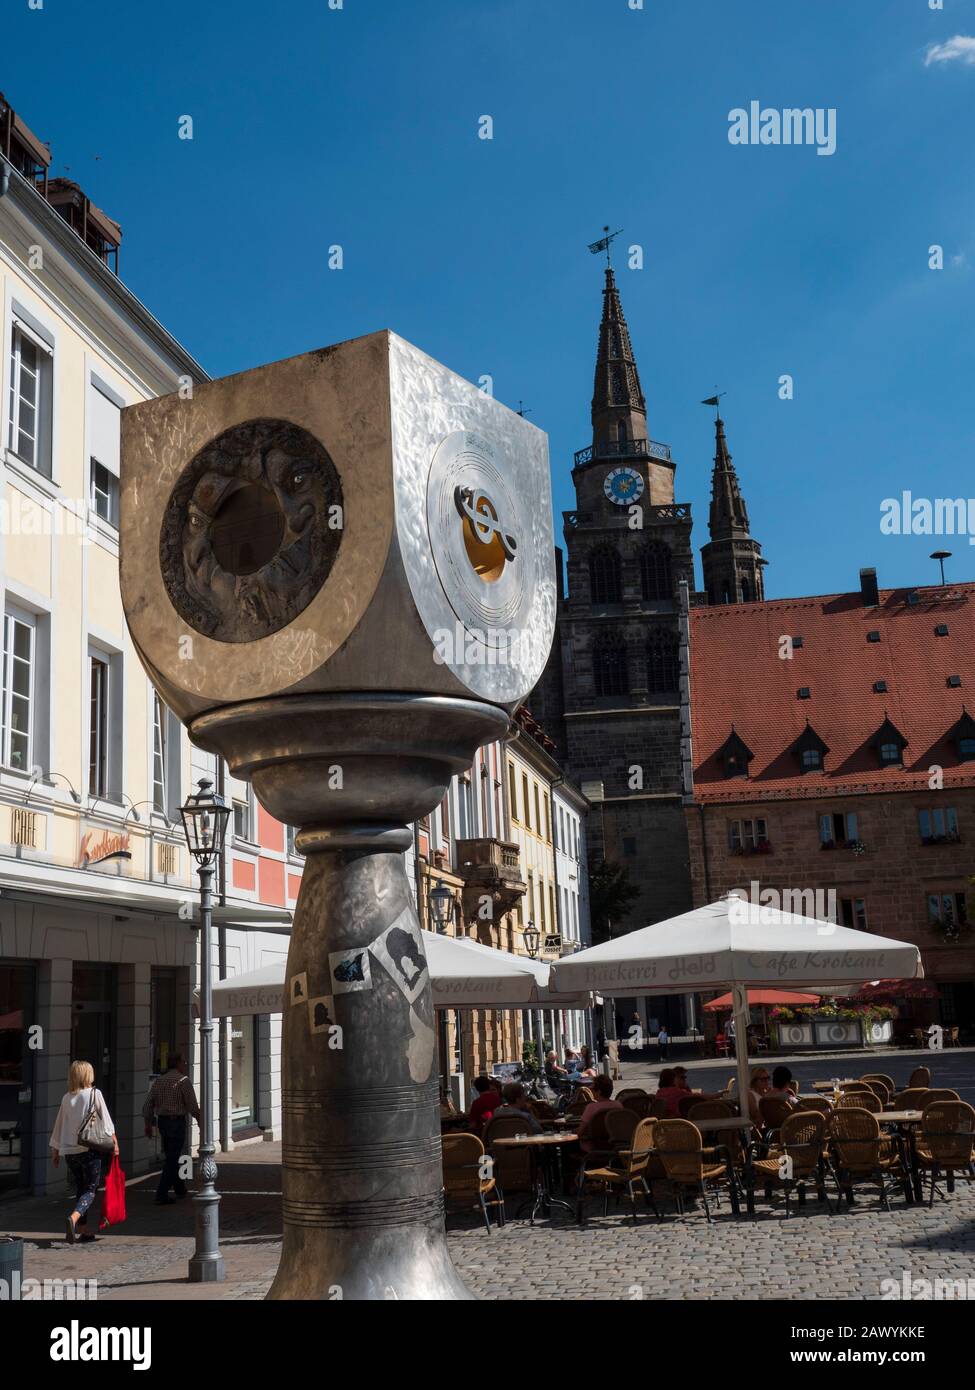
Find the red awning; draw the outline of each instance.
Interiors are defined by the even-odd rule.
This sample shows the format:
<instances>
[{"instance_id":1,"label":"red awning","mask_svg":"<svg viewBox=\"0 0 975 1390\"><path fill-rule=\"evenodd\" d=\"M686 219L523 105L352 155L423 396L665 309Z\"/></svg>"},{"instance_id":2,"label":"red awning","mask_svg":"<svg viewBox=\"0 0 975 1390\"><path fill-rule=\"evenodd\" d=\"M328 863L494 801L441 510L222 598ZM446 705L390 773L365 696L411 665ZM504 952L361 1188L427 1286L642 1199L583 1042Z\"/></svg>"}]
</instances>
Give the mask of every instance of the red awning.
<instances>
[{"instance_id":1,"label":"red awning","mask_svg":"<svg viewBox=\"0 0 975 1390\"><path fill-rule=\"evenodd\" d=\"M852 997L857 1000L874 1000L882 998L897 999L935 999L939 997L939 991L936 984L922 979L894 980L888 979L875 982L868 982L858 989Z\"/></svg>"},{"instance_id":2,"label":"red awning","mask_svg":"<svg viewBox=\"0 0 975 1390\"><path fill-rule=\"evenodd\" d=\"M758 989L748 989L748 1006L774 1005L793 1006L816 1006L819 1002L820 996L812 994L793 992ZM733 998L731 993L726 993L704 1005L704 1010L713 1012L733 1010Z\"/></svg>"}]
</instances>

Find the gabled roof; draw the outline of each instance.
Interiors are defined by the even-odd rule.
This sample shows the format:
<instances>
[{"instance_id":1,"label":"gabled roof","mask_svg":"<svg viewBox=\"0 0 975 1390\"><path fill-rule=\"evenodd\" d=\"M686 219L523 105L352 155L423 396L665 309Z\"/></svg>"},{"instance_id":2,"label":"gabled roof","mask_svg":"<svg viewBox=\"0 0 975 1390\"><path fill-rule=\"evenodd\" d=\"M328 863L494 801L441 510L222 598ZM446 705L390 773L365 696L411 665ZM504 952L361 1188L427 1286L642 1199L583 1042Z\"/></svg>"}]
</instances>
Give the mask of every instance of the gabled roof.
<instances>
[{"instance_id":1,"label":"gabled roof","mask_svg":"<svg viewBox=\"0 0 975 1390\"><path fill-rule=\"evenodd\" d=\"M909 741L893 723L887 715L885 710L885 718L875 733L871 741L871 746L877 748L890 743L896 744L903 749L909 745Z\"/></svg>"},{"instance_id":2,"label":"gabled roof","mask_svg":"<svg viewBox=\"0 0 975 1390\"><path fill-rule=\"evenodd\" d=\"M975 583L909 589L882 590L877 607L865 607L859 592L691 609L690 618L690 674L695 800L727 802L927 788L929 766L942 766L945 786L975 786L975 764L959 762L956 743L966 701L975 698ZM792 751L808 722L830 749L829 768L802 773ZM736 732L752 751L748 784L726 778L722 754L732 719ZM874 739L886 719L898 736L888 741L905 740L903 767L879 768ZM783 635L803 636L789 659L781 657ZM936 637L935 627L946 622L949 636ZM880 642L867 642L869 630L879 630ZM950 675L960 675L961 687L948 686ZM809 699L797 699L797 689L810 689ZM886 681L886 692L873 691L877 680Z\"/></svg>"}]
</instances>

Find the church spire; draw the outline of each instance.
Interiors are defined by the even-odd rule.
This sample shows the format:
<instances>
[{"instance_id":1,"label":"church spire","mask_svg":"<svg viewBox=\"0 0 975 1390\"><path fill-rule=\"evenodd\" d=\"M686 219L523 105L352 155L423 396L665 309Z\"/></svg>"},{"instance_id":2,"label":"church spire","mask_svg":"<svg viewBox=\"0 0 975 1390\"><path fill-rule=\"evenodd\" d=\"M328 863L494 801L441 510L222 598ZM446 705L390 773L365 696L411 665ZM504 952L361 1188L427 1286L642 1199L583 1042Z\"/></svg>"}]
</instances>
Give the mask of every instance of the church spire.
<instances>
[{"instance_id":1,"label":"church spire","mask_svg":"<svg viewBox=\"0 0 975 1390\"><path fill-rule=\"evenodd\" d=\"M593 457L635 452L619 445L623 443L647 440L646 407L613 269L607 265L592 399Z\"/></svg>"},{"instance_id":2,"label":"church spire","mask_svg":"<svg viewBox=\"0 0 975 1390\"><path fill-rule=\"evenodd\" d=\"M746 602L764 599L763 569L766 562L761 557L761 545L751 538L748 514L725 435L724 421L718 415L715 422L715 448L709 521L710 542L702 547L704 583L711 604Z\"/></svg>"}]
</instances>

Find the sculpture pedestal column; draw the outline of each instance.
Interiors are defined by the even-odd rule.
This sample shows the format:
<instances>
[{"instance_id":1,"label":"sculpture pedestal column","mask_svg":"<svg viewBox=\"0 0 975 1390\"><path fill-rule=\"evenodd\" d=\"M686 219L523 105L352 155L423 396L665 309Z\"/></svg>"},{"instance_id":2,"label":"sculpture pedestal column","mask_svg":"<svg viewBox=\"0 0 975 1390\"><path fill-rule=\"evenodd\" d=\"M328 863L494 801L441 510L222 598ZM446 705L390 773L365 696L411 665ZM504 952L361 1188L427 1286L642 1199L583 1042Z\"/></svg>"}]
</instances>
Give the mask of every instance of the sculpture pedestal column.
<instances>
[{"instance_id":1,"label":"sculpture pedestal column","mask_svg":"<svg viewBox=\"0 0 975 1390\"><path fill-rule=\"evenodd\" d=\"M401 850L314 848L314 836L304 837L307 859L295 917L288 960L283 1037L283 1246L279 1271L269 1295L270 1299L462 1299L471 1297L450 1262L444 1231L436 1024L429 977Z\"/></svg>"}]
</instances>

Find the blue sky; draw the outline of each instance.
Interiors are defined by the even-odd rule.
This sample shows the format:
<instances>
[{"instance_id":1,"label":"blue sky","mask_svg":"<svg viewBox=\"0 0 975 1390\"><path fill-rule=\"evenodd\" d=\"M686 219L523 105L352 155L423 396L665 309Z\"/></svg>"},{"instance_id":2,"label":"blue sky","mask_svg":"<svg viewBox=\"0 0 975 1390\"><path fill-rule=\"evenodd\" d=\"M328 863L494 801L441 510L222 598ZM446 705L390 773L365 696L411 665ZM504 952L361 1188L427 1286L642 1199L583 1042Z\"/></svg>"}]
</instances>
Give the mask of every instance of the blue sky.
<instances>
[{"instance_id":1,"label":"blue sky","mask_svg":"<svg viewBox=\"0 0 975 1390\"><path fill-rule=\"evenodd\" d=\"M557 512L572 506L571 453L586 444L603 265L585 249L607 221L644 249L645 269L618 271L654 437L675 450L678 500L694 504L696 547L706 538L714 414L697 403L718 388L755 535L765 546L769 597L855 588L860 565L876 564L882 585L932 582L937 538L880 536L880 501L907 488L920 497L974 495L975 185L972 175L975 43L938 62L925 62L928 46L975 34L975 0L885 0L644 0L643 11L619 0L348 0L336 11L324 0L217 0L90 6L5 0L2 91L54 153L53 171L74 178L123 226L122 277L215 376L389 326L470 379L492 374L496 395L549 433ZM807 147L731 146L727 113L754 100L767 107L837 108L837 153L826 158ZM954 536L948 576L975 580L975 547ZM944 246L945 270L928 270L928 246ZM344 270L328 270L329 245L344 247ZM478 117L493 116L494 140L477 139ZM779 400L778 379L794 376L795 400ZM194 140L177 139L178 119L193 116Z\"/></svg>"}]
</instances>

